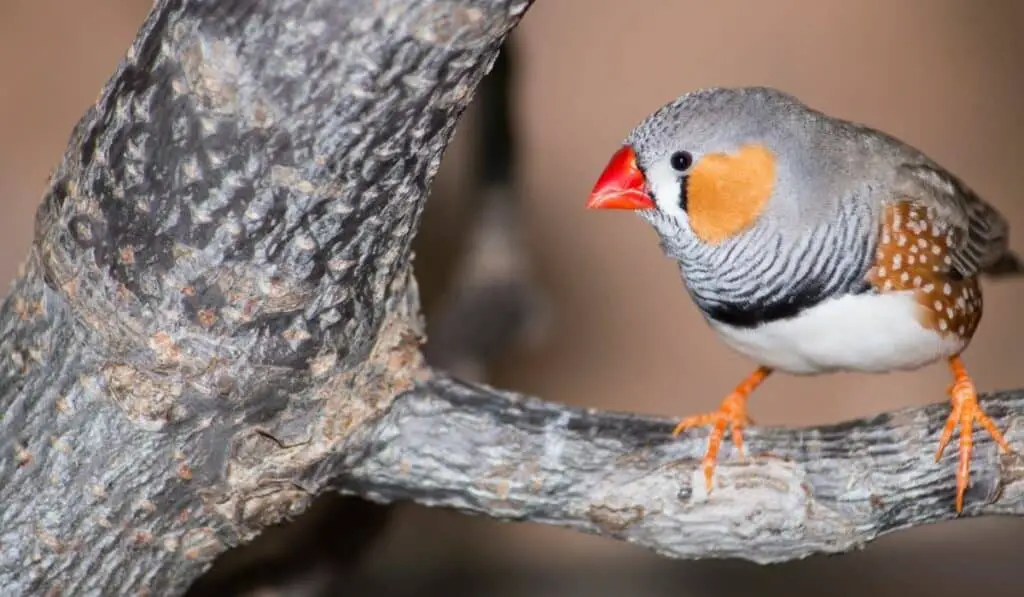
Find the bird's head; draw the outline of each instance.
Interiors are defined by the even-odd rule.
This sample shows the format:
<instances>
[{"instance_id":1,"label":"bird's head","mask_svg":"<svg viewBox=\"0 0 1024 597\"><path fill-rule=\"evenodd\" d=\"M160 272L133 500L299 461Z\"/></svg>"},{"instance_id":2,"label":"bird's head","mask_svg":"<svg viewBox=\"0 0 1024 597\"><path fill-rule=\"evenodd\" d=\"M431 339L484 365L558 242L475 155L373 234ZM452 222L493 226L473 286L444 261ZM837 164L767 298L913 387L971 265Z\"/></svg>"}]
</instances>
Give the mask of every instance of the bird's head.
<instances>
[{"instance_id":1,"label":"bird's head","mask_svg":"<svg viewBox=\"0 0 1024 597\"><path fill-rule=\"evenodd\" d=\"M659 109L638 125L608 163L595 185L586 205L593 209L633 209L654 226L663 239L677 242L691 239L710 245L718 244L749 229L772 210L785 210L784 200L775 200L780 181L779 155L773 148L784 141L791 117L803 109L793 98L775 90L764 88L715 88L692 92Z\"/></svg>"}]
</instances>

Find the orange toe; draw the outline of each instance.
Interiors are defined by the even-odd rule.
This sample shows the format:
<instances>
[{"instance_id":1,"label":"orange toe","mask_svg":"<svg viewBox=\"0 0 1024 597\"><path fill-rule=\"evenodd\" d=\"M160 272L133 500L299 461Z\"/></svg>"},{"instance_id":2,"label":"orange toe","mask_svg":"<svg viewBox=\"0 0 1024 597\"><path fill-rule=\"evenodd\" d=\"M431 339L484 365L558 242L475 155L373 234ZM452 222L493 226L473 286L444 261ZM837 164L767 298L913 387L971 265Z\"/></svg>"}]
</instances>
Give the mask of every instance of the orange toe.
<instances>
[{"instance_id":1,"label":"orange toe","mask_svg":"<svg viewBox=\"0 0 1024 597\"><path fill-rule=\"evenodd\" d=\"M708 447L702 461L707 491L711 490L713 483L713 476L717 459L727 428L731 433L733 441L742 457L743 443L742 429L751 423L747 410L747 400L750 394L772 372L768 368L760 367L723 400L718 410L685 418L679 422L671 434L676 436L689 428L711 426Z\"/></svg>"},{"instance_id":2,"label":"orange toe","mask_svg":"<svg viewBox=\"0 0 1024 597\"><path fill-rule=\"evenodd\" d=\"M975 423L987 430L1003 451L1010 452L1010 447L992 419L983 412L978 401L976 388L958 357L954 357L949 360L955 379L950 389L951 411L940 437L938 449L934 458L938 461L951 439L954 428L959 427L960 432L959 445L959 461L956 478L957 482L956 505L957 514L962 512L964 495L969 482L970 465L973 449L973 427Z\"/></svg>"}]
</instances>

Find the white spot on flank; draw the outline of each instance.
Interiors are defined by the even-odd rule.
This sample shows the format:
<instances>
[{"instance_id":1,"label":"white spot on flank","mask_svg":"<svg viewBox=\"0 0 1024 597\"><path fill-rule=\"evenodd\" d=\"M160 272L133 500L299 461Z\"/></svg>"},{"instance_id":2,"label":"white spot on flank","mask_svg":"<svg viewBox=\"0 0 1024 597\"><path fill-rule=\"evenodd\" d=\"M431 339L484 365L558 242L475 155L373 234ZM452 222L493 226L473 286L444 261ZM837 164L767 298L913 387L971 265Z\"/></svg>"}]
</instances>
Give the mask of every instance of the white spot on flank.
<instances>
[{"instance_id":1,"label":"white spot on flank","mask_svg":"<svg viewBox=\"0 0 1024 597\"><path fill-rule=\"evenodd\" d=\"M952 291L952 287L949 283L945 283L943 287L943 293L948 296L951 295Z\"/></svg>"},{"instance_id":2,"label":"white spot on flank","mask_svg":"<svg viewBox=\"0 0 1024 597\"><path fill-rule=\"evenodd\" d=\"M892 256L892 270L899 270L902 264L902 254L897 253Z\"/></svg>"}]
</instances>

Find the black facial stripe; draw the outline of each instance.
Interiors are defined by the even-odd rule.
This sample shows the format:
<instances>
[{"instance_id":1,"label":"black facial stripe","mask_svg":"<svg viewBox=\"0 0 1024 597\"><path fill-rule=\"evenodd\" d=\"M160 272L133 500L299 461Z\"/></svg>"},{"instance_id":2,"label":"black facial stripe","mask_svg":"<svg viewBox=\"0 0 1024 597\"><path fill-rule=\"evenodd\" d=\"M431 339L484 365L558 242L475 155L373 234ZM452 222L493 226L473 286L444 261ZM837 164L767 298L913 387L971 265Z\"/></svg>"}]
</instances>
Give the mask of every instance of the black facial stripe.
<instances>
[{"instance_id":1,"label":"black facial stripe","mask_svg":"<svg viewBox=\"0 0 1024 597\"><path fill-rule=\"evenodd\" d=\"M683 176L680 181L679 201L679 205L682 211L686 212L688 207L688 176Z\"/></svg>"}]
</instances>

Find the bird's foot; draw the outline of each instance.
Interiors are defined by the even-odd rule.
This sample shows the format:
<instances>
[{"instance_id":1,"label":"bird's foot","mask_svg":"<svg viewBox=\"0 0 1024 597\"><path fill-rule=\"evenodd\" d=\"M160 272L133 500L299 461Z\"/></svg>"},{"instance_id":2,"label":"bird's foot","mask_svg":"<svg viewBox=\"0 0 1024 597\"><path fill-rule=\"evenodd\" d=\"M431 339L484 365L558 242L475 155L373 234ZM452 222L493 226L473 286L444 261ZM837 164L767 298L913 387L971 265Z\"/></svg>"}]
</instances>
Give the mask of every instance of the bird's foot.
<instances>
[{"instance_id":1,"label":"bird's foot","mask_svg":"<svg viewBox=\"0 0 1024 597\"><path fill-rule=\"evenodd\" d=\"M987 431L1004 451L1011 452L1010 447L992 419L985 414L979 404L975 385L968 375L959 357L952 357L949 362L954 375L954 381L947 390L950 395L952 408L940 438L939 445L935 458L939 461L945 448L951 439L954 428L960 426L959 449L959 465L957 471L957 483L956 510L958 514L962 512L964 495L968 484L973 444L973 426L976 422Z\"/></svg>"},{"instance_id":2,"label":"bird's foot","mask_svg":"<svg viewBox=\"0 0 1024 597\"><path fill-rule=\"evenodd\" d=\"M708 447L702 462L707 491L711 490L714 471L718 455L727 427L731 433L733 441L741 457L743 449L743 438L742 431L744 427L754 423L747 414L747 400L751 392L762 383L772 370L761 366L723 400L718 410L688 417L680 421L671 434L675 436L686 430L695 427L711 426L711 430Z\"/></svg>"}]
</instances>

